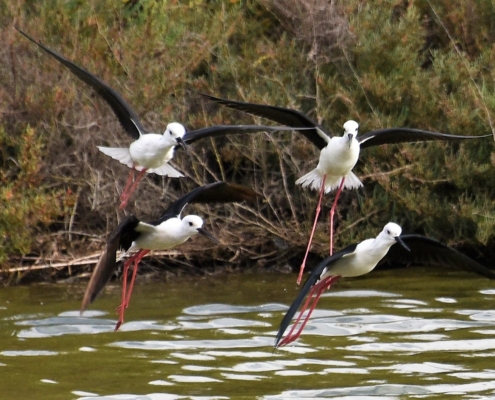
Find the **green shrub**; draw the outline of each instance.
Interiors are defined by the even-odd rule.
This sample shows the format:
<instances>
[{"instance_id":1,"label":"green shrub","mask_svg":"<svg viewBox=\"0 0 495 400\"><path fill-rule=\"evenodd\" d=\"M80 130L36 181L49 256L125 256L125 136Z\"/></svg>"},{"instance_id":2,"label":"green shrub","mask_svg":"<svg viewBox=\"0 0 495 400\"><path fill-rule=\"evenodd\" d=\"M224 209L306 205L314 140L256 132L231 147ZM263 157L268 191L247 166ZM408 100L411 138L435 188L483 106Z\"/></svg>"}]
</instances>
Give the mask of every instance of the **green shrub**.
<instances>
[{"instance_id":1,"label":"green shrub","mask_svg":"<svg viewBox=\"0 0 495 400\"><path fill-rule=\"evenodd\" d=\"M17 136L8 133L1 126L0 131L0 160L1 164L0 177L0 261L3 264L9 255L30 253L32 248L35 244L37 235L42 231L47 229L56 217L62 213L60 204L61 194L46 187L41 170L43 154L42 138L37 135L34 129L27 127L21 135Z\"/></svg>"}]
</instances>

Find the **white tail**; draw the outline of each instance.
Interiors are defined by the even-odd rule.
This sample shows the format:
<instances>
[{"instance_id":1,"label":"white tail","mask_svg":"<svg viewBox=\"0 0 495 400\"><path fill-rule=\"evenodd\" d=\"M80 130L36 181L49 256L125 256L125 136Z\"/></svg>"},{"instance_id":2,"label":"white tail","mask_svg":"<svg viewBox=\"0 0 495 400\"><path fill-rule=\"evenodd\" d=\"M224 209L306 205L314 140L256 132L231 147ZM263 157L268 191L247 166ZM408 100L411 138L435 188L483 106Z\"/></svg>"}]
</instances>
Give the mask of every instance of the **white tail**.
<instances>
[{"instance_id":1,"label":"white tail","mask_svg":"<svg viewBox=\"0 0 495 400\"><path fill-rule=\"evenodd\" d=\"M318 169L314 169L308 173L297 180L296 184L302 185L302 187L308 187L313 190L318 191L320 190L322 183L323 176ZM362 186L362 184L358 177L352 172L346 175L346 179L344 184L344 188L348 189L352 189L357 188ZM337 189L341 181L341 177L327 176L325 183L325 193L328 193L333 190Z\"/></svg>"},{"instance_id":2,"label":"white tail","mask_svg":"<svg viewBox=\"0 0 495 400\"><path fill-rule=\"evenodd\" d=\"M172 167L170 164L167 163L157 168L150 169L146 172L150 173L154 173L163 176L167 176L172 178L176 178L183 177L184 175Z\"/></svg>"},{"instance_id":3,"label":"white tail","mask_svg":"<svg viewBox=\"0 0 495 400\"><path fill-rule=\"evenodd\" d=\"M356 189L363 186L363 185L359 178L352 172L351 172L346 175L345 180L344 187L347 189Z\"/></svg>"}]
</instances>

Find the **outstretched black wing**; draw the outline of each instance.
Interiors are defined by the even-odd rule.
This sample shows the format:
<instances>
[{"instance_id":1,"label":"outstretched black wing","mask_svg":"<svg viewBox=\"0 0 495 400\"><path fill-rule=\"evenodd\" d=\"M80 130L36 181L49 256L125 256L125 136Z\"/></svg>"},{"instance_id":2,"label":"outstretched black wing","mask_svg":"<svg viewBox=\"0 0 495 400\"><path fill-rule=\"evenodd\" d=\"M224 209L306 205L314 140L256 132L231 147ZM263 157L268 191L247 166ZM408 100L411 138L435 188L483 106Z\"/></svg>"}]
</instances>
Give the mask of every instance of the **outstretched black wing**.
<instances>
[{"instance_id":1,"label":"outstretched black wing","mask_svg":"<svg viewBox=\"0 0 495 400\"><path fill-rule=\"evenodd\" d=\"M20 29L16 27L17 30L28 39L37 45L47 53L53 57L67 68L81 80L94 89L97 94L104 99L114 112L120 123L126 132L135 139L139 138L141 134L148 133L141 124L139 119L133 110L115 90L110 87L101 80L89 72L73 63L59 54L36 41Z\"/></svg>"},{"instance_id":2,"label":"outstretched black wing","mask_svg":"<svg viewBox=\"0 0 495 400\"><path fill-rule=\"evenodd\" d=\"M266 131L272 132L275 131L287 131L300 130L297 128L293 128L285 126L273 126L251 125L218 125L191 131L186 133L182 139L188 145L204 138L211 137L221 136L229 134L237 134L256 133ZM302 128L303 130L307 130L309 128Z\"/></svg>"},{"instance_id":3,"label":"outstretched black wing","mask_svg":"<svg viewBox=\"0 0 495 400\"><path fill-rule=\"evenodd\" d=\"M108 237L106 246L94 270L87 287L84 295L81 307L81 314L94 300L111 278L116 268L116 254L119 249L123 249L127 250L131 244L140 234L134 230L139 225L139 221L134 215L128 215Z\"/></svg>"},{"instance_id":4,"label":"outstretched black wing","mask_svg":"<svg viewBox=\"0 0 495 400\"><path fill-rule=\"evenodd\" d=\"M468 139L475 139L489 137L494 137L491 134L479 136L469 136L455 135L409 128L389 128L387 129L377 130L369 132L358 137L357 139L360 143L360 149L383 144L392 144L410 142L416 142L435 141L440 140L444 141Z\"/></svg>"},{"instance_id":5,"label":"outstretched black wing","mask_svg":"<svg viewBox=\"0 0 495 400\"><path fill-rule=\"evenodd\" d=\"M167 219L179 216L185 206L189 203L222 203L248 201L253 201L262 196L250 188L245 186L220 181L198 187L169 205L169 206L159 219L148 223L154 225L158 225Z\"/></svg>"},{"instance_id":6,"label":"outstretched black wing","mask_svg":"<svg viewBox=\"0 0 495 400\"><path fill-rule=\"evenodd\" d=\"M495 279L495 269L488 268L477 262L460 252L436 240L421 235L413 234L399 236L403 240L412 251L408 252L402 247L395 244L390 248L387 254L381 261L393 261L405 263L414 263L435 266L450 266L456 268L463 269L467 271L474 272L491 279Z\"/></svg>"},{"instance_id":7,"label":"outstretched black wing","mask_svg":"<svg viewBox=\"0 0 495 400\"><path fill-rule=\"evenodd\" d=\"M283 318L276 336L275 343L275 348L278 345L290 323L303 301L311 290L312 286L316 284L320 279L321 275L326 268L331 266L335 262L354 251L357 245L357 243L348 246L342 250L323 260L315 267L301 289L298 295Z\"/></svg>"},{"instance_id":8,"label":"outstretched black wing","mask_svg":"<svg viewBox=\"0 0 495 400\"><path fill-rule=\"evenodd\" d=\"M331 135L315 122L301 112L291 109L273 106L258 104L241 102L224 99L201 93L199 93L203 96L212 101L230 108L246 112L250 114L269 119L289 127L312 128L320 128L318 129L309 129L300 131L305 137L321 150L327 145Z\"/></svg>"}]
</instances>

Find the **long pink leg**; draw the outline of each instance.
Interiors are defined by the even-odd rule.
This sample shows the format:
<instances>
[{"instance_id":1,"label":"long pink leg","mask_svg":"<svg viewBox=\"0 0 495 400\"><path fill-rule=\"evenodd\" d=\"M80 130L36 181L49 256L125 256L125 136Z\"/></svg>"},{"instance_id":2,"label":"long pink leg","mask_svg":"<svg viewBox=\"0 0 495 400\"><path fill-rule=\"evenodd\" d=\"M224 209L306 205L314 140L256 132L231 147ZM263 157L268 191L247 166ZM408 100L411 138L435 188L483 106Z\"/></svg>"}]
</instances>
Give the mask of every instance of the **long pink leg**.
<instances>
[{"instance_id":1,"label":"long pink leg","mask_svg":"<svg viewBox=\"0 0 495 400\"><path fill-rule=\"evenodd\" d=\"M340 278L340 276L330 276L325 278L312 287L308 295L308 298L301 310L299 315L288 334L278 345L277 347L284 346L292 342L298 338L301 334L317 304L322 294L325 290L329 289L334 282ZM298 331L294 335L293 333L296 327L299 323L306 309L310 303L311 299L313 299L310 309L306 315ZM316 294L313 298L313 296L316 291Z\"/></svg>"},{"instance_id":2,"label":"long pink leg","mask_svg":"<svg viewBox=\"0 0 495 400\"><path fill-rule=\"evenodd\" d=\"M127 193L132 184L136 170L134 168L134 164L130 171L128 177L125 187L120 197L121 201L123 201L127 195Z\"/></svg>"},{"instance_id":3,"label":"long pink leg","mask_svg":"<svg viewBox=\"0 0 495 400\"><path fill-rule=\"evenodd\" d=\"M138 255L134 261L134 268L131 280L127 294L126 300L124 305L126 309L129 305L130 300L135 280L137 275L138 265L143 257L147 254L148 254L150 250L141 250Z\"/></svg>"},{"instance_id":4,"label":"long pink leg","mask_svg":"<svg viewBox=\"0 0 495 400\"><path fill-rule=\"evenodd\" d=\"M127 278L129 266L138 258L143 249L135 254L124 263L123 272L122 294L121 299L121 304L116 310L119 314L119 318L114 331L117 331L121 325L124 321L124 314L126 306L125 305L128 298L127 291ZM135 265L135 270L137 269ZM133 274L134 277L134 271ZM131 288L132 290L132 285Z\"/></svg>"},{"instance_id":5,"label":"long pink leg","mask_svg":"<svg viewBox=\"0 0 495 400\"><path fill-rule=\"evenodd\" d=\"M288 343L296 339L293 339L289 341L288 340L292 335L294 331L298 325L308 306L313 298L313 294L315 291L316 285L310 289L306 301L300 310L298 318L297 318L289 332L286 336L279 344L277 347L279 347ZM310 317L307 316L305 320Z\"/></svg>"},{"instance_id":6,"label":"long pink leg","mask_svg":"<svg viewBox=\"0 0 495 400\"><path fill-rule=\"evenodd\" d=\"M337 191L332 207L329 214L330 216L329 228L330 234L330 242L329 249L330 257L333 253L333 229L334 223L333 225L335 211L338 200L343 188L345 180L345 175L342 179Z\"/></svg>"},{"instance_id":7,"label":"long pink leg","mask_svg":"<svg viewBox=\"0 0 495 400\"><path fill-rule=\"evenodd\" d=\"M147 172L147 169L142 169L130 187L129 188L127 183L126 187L123 192L120 199L121 199L121 203L119 207L120 210L124 209L126 206L131 195L136 188L139 182ZM129 183L129 178L128 181Z\"/></svg>"},{"instance_id":8,"label":"long pink leg","mask_svg":"<svg viewBox=\"0 0 495 400\"><path fill-rule=\"evenodd\" d=\"M299 322L305 310L301 310L300 314L292 328L287 336L279 343L278 347L284 346L296 340L301 334L318 302L319 298L324 290L324 287L315 287L315 289L310 292L310 297L309 299L313 300L311 306L298 330L295 334L292 334ZM316 295L314 298L313 295L316 291Z\"/></svg>"},{"instance_id":9,"label":"long pink leg","mask_svg":"<svg viewBox=\"0 0 495 400\"><path fill-rule=\"evenodd\" d=\"M297 284L300 285L307 258L310 250L312 241L316 227L319 214L321 210L321 204L323 195L325 191L326 173L323 177L320 192L319 200L317 205L315 218L310 236L306 252L304 258L300 267L300 271L297 280Z\"/></svg>"},{"instance_id":10,"label":"long pink leg","mask_svg":"<svg viewBox=\"0 0 495 400\"><path fill-rule=\"evenodd\" d=\"M123 276L122 289L121 304L117 309L118 314L119 312L119 318L115 328L114 329L116 332L124 321L124 313L125 307L121 307L125 302L126 298L127 284L127 275L129 267L129 266L135 258L136 255L135 255L125 262L123 269Z\"/></svg>"}]
</instances>

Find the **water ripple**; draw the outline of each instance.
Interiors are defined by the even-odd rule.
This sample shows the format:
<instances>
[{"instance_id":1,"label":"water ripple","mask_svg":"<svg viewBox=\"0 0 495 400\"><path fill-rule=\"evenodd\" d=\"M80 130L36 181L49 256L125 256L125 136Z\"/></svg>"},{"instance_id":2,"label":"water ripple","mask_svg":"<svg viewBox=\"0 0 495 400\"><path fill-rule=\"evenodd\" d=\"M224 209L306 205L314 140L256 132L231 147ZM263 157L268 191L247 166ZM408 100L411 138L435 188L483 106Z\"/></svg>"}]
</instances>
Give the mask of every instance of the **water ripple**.
<instances>
[{"instance_id":1,"label":"water ripple","mask_svg":"<svg viewBox=\"0 0 495 400\"><path fill-rule=\"evenodd\" d=\"M273 345L273 338L269 337L254 337L250 339L216 340L189 340L167 341L123 341L110 344L112 346L128 349L147 350L170 350L193 349L209 349L232 348L243 348L264 347Z\"/></svg>"},{"instance_id":2,"label":"water ripple","mask_svg":"<svg viewBox=\"0 0 495 400\"><path fill-rule=\"evenodd\" d=\"M382 342L378 343L370 343L358 345L353 345L344 347L345 349L350 351L379 352L436 352L447 351L458 352L463 351L470 352L495 349L495 339L473 339L471 340L453 340L433 342L404 342L386 343Z\"/></svg>"},{"instance_id":3,"label":"water ripple","mask_svg":"<svg viewBox=\"0 0 495 400\"><path fill-rule=\"evenodd\" d=\"M285 305L279 304L272 303L274 304L265 304L257 306L237 306L226 304L208 304L189 307L184 309L183 312L190 315L201 315L208 316L222 314L252 313L262 313L280 311L285 311L289 308Z\"/></svg>"}]
</instances>

